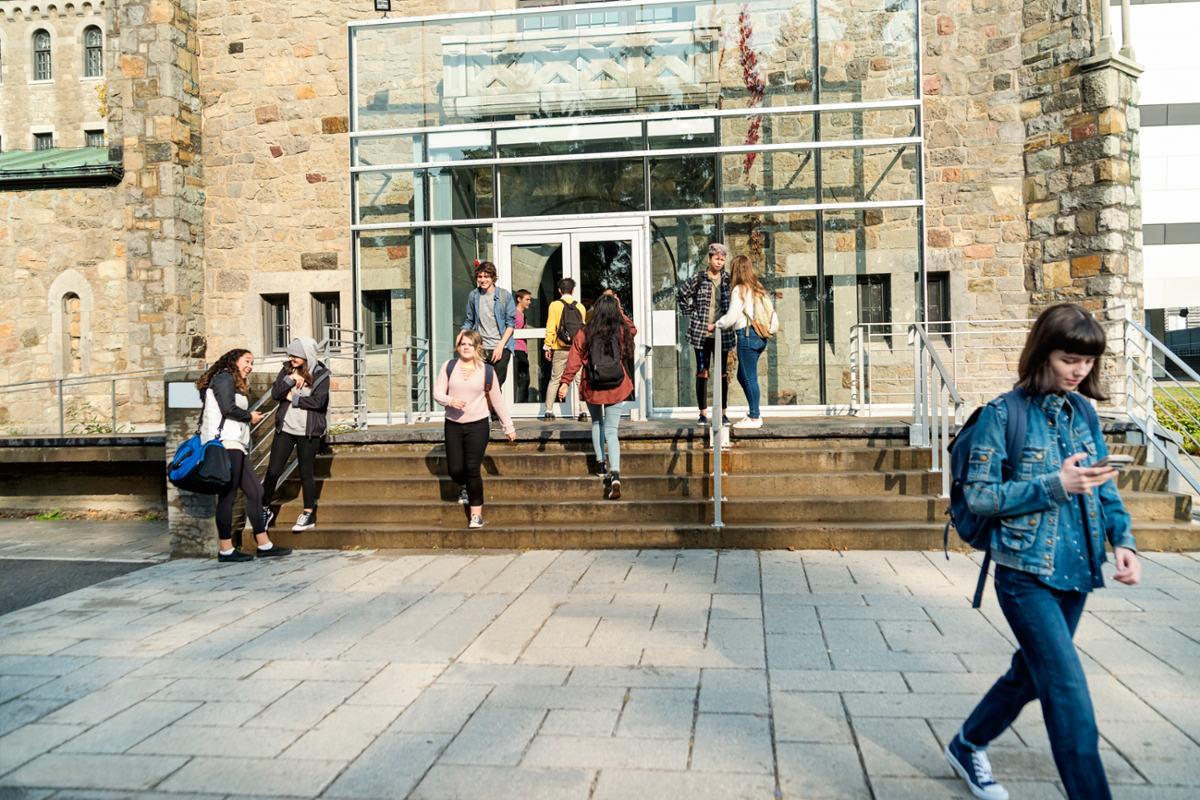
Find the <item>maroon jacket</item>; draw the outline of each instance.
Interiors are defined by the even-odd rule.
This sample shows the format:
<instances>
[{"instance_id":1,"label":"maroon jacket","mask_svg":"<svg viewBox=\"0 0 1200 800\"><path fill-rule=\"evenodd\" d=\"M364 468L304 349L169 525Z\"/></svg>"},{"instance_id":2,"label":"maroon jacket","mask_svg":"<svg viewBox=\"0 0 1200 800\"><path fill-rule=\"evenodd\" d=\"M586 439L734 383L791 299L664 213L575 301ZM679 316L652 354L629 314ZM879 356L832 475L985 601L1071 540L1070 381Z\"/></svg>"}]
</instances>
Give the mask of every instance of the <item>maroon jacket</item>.
<instances>
[{"instance_id":1,"label":"maroon jacket","mask_svg":"<svg viewBox=\"0 0 1200 800\"><path fill-rule=\"evenodd\" d=\"M611 405L625 401L633 391L634 385L626 369L624 381L616 388L605 390L593 390L589 383L586 370L583 371L580 390L580 395L583 401L597 405ZM566 368L560 383L568 386L588 360L583 348L586 335L586 326L576 334L572 343ZM624 317L629 326L629 336L636 336L636 328ZM622 347L626 344L623 340Z\"/></svg>"}]
</instances>

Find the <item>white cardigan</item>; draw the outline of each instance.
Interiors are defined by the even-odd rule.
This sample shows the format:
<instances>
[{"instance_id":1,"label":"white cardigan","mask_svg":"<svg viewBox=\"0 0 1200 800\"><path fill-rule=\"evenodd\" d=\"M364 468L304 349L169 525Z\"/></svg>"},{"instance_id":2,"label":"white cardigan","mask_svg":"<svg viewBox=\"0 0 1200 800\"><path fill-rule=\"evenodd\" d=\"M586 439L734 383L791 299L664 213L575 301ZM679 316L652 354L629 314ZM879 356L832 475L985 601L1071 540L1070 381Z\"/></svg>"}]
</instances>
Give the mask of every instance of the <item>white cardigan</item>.
<instances>
[{"instance_id":1,"label":"white cardigan","mask_svg":"<svg viewBox=\"0 0 1200 800\"><path fill-rule=\"evenodd\" d=\"M215 438L222 419L221 410L211 388L206 388L200 431L201 442L206 442ZM221 430L221 442L226 447L248 452L251 444L250 425L227 417ZM238 392L235 396L235 402L240 408L247 409L249 405L248 397Z\"/></svg>"},{"instance_id":2,"label":"white cardigan","mask_svg":"<svg viewBox=\"0 0 1200 800\"><path fill-rule=\"evenodd\" d=\"M726 330L732 328L736 331L747 327L754 314L754 303L750 288L744 285L736 287L731 294L729 311L716 322L717 327ZM778 317L773 312L769 332L773 336L778 330Z\"/></svg>"}]
</instances>

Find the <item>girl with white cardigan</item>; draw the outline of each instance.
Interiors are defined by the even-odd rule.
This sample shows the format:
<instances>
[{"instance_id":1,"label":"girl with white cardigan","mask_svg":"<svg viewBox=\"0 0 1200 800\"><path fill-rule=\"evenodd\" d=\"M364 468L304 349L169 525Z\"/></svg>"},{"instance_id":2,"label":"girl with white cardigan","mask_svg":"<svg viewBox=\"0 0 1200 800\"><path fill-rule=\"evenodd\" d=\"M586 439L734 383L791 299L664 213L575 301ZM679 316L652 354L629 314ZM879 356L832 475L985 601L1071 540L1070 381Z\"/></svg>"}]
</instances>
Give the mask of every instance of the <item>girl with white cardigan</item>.
<instances>
[{"instance_id":1,"label":"girl with white cardigan","mask_svg":"<svg viewBox=\"0 0 1200 800\"><path fill-rule=\"evenodd\" d=\"M747 398L749 406L749 415L732 426L739 429L758 428L762 426L757 366L760 355L766 349L766 340L758 334L753 324L757 311L760 319L770 319L766 336L773 336L778 328L778 320L766 291L759 281L750 258L744 255L733 257L731 264L730 303L728 312L708 328L732 329L736 332L737 379Z\"/></svg>"}]
</instances>

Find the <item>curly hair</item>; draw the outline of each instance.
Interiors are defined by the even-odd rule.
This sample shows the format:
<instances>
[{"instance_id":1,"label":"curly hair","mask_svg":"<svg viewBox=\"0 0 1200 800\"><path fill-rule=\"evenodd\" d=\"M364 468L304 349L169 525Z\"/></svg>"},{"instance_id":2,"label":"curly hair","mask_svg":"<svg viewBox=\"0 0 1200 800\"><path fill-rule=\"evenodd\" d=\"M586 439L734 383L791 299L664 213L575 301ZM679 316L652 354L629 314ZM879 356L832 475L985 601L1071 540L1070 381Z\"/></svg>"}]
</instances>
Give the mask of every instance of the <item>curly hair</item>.
<instances>
[{"instance_id":1,"label":"curly hair","mask_svg":"<svg viewBox=\"0 0 1200 800\"><path fill-rule=\"evenodd\" d=\"M232 349L221 356L195 383L196 388L202 393L207 389L212 379L222 371L231 373L234 379L236 391L249 397L249 388L244 378L236 366L237 360L251 351L244 349Z\"/></svg>"}]
</instances>

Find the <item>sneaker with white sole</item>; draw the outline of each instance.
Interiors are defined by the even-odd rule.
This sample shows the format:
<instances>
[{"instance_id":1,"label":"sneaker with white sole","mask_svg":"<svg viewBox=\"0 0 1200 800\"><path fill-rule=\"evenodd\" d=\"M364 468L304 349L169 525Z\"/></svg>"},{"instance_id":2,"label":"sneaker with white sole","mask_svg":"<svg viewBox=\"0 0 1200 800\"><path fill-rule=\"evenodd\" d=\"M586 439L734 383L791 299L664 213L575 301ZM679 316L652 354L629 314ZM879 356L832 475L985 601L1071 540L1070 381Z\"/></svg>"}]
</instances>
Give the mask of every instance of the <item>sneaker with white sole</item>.
<instances>
[{"instance_id":1,"label":"sneaker with white sole","mask_svg":"<svg viewBox=\"0 0 1200 800\"><path fill-rule=\"evenodd\" d=\"M732 428L739 429L746 429L761 428L763 423L761 418L756 418L746 417L733 424Z\"/></svg>"},{"instance_id":2,"label":"sneaker with white sole","mask_svg":"<svg viewBox=\"0 0 1200 800\"><path fill-rule=\"evenodd\" d=\"M973 795L982 800L1009 800L1009 793L994 780L989 760L985 750L976 750L966 746L957 734L946 747L944 753L955 772L964 779Z\"/></svg>"},{"instance_id":3,"label":"sneaker with white sole","mask_svg":"<svg viewBox=\"0 0 1200 800\"><path fill-rule=\"evenodd\" d=\"M466 487L462 487L460 493L458 500L459 504L465 505L469 505L469 496Z\"/></svg>"},{"instance_id":4,"label":"sneaker with white sole","mask_svg":"<svg viewBox=\"0 0 1200 800\"><path fill-rule=\"evenodd\" d=\"M292 531L296 533L306 531L315 527L315 512L302 511L297 520L296 524L293 526Z\"/></svg>"},{"instance_id":5,"label":"sneaker with white sole","mask_svg":"<svg viewBox=\"0 0 1200 800\"><path fill-rule=\"evenodd\" d=\"M477 514L472 514L470 518L469 524L469 528L480 528L484 526L484 522L481 515Z\"/></svg>"}]
</instances>

